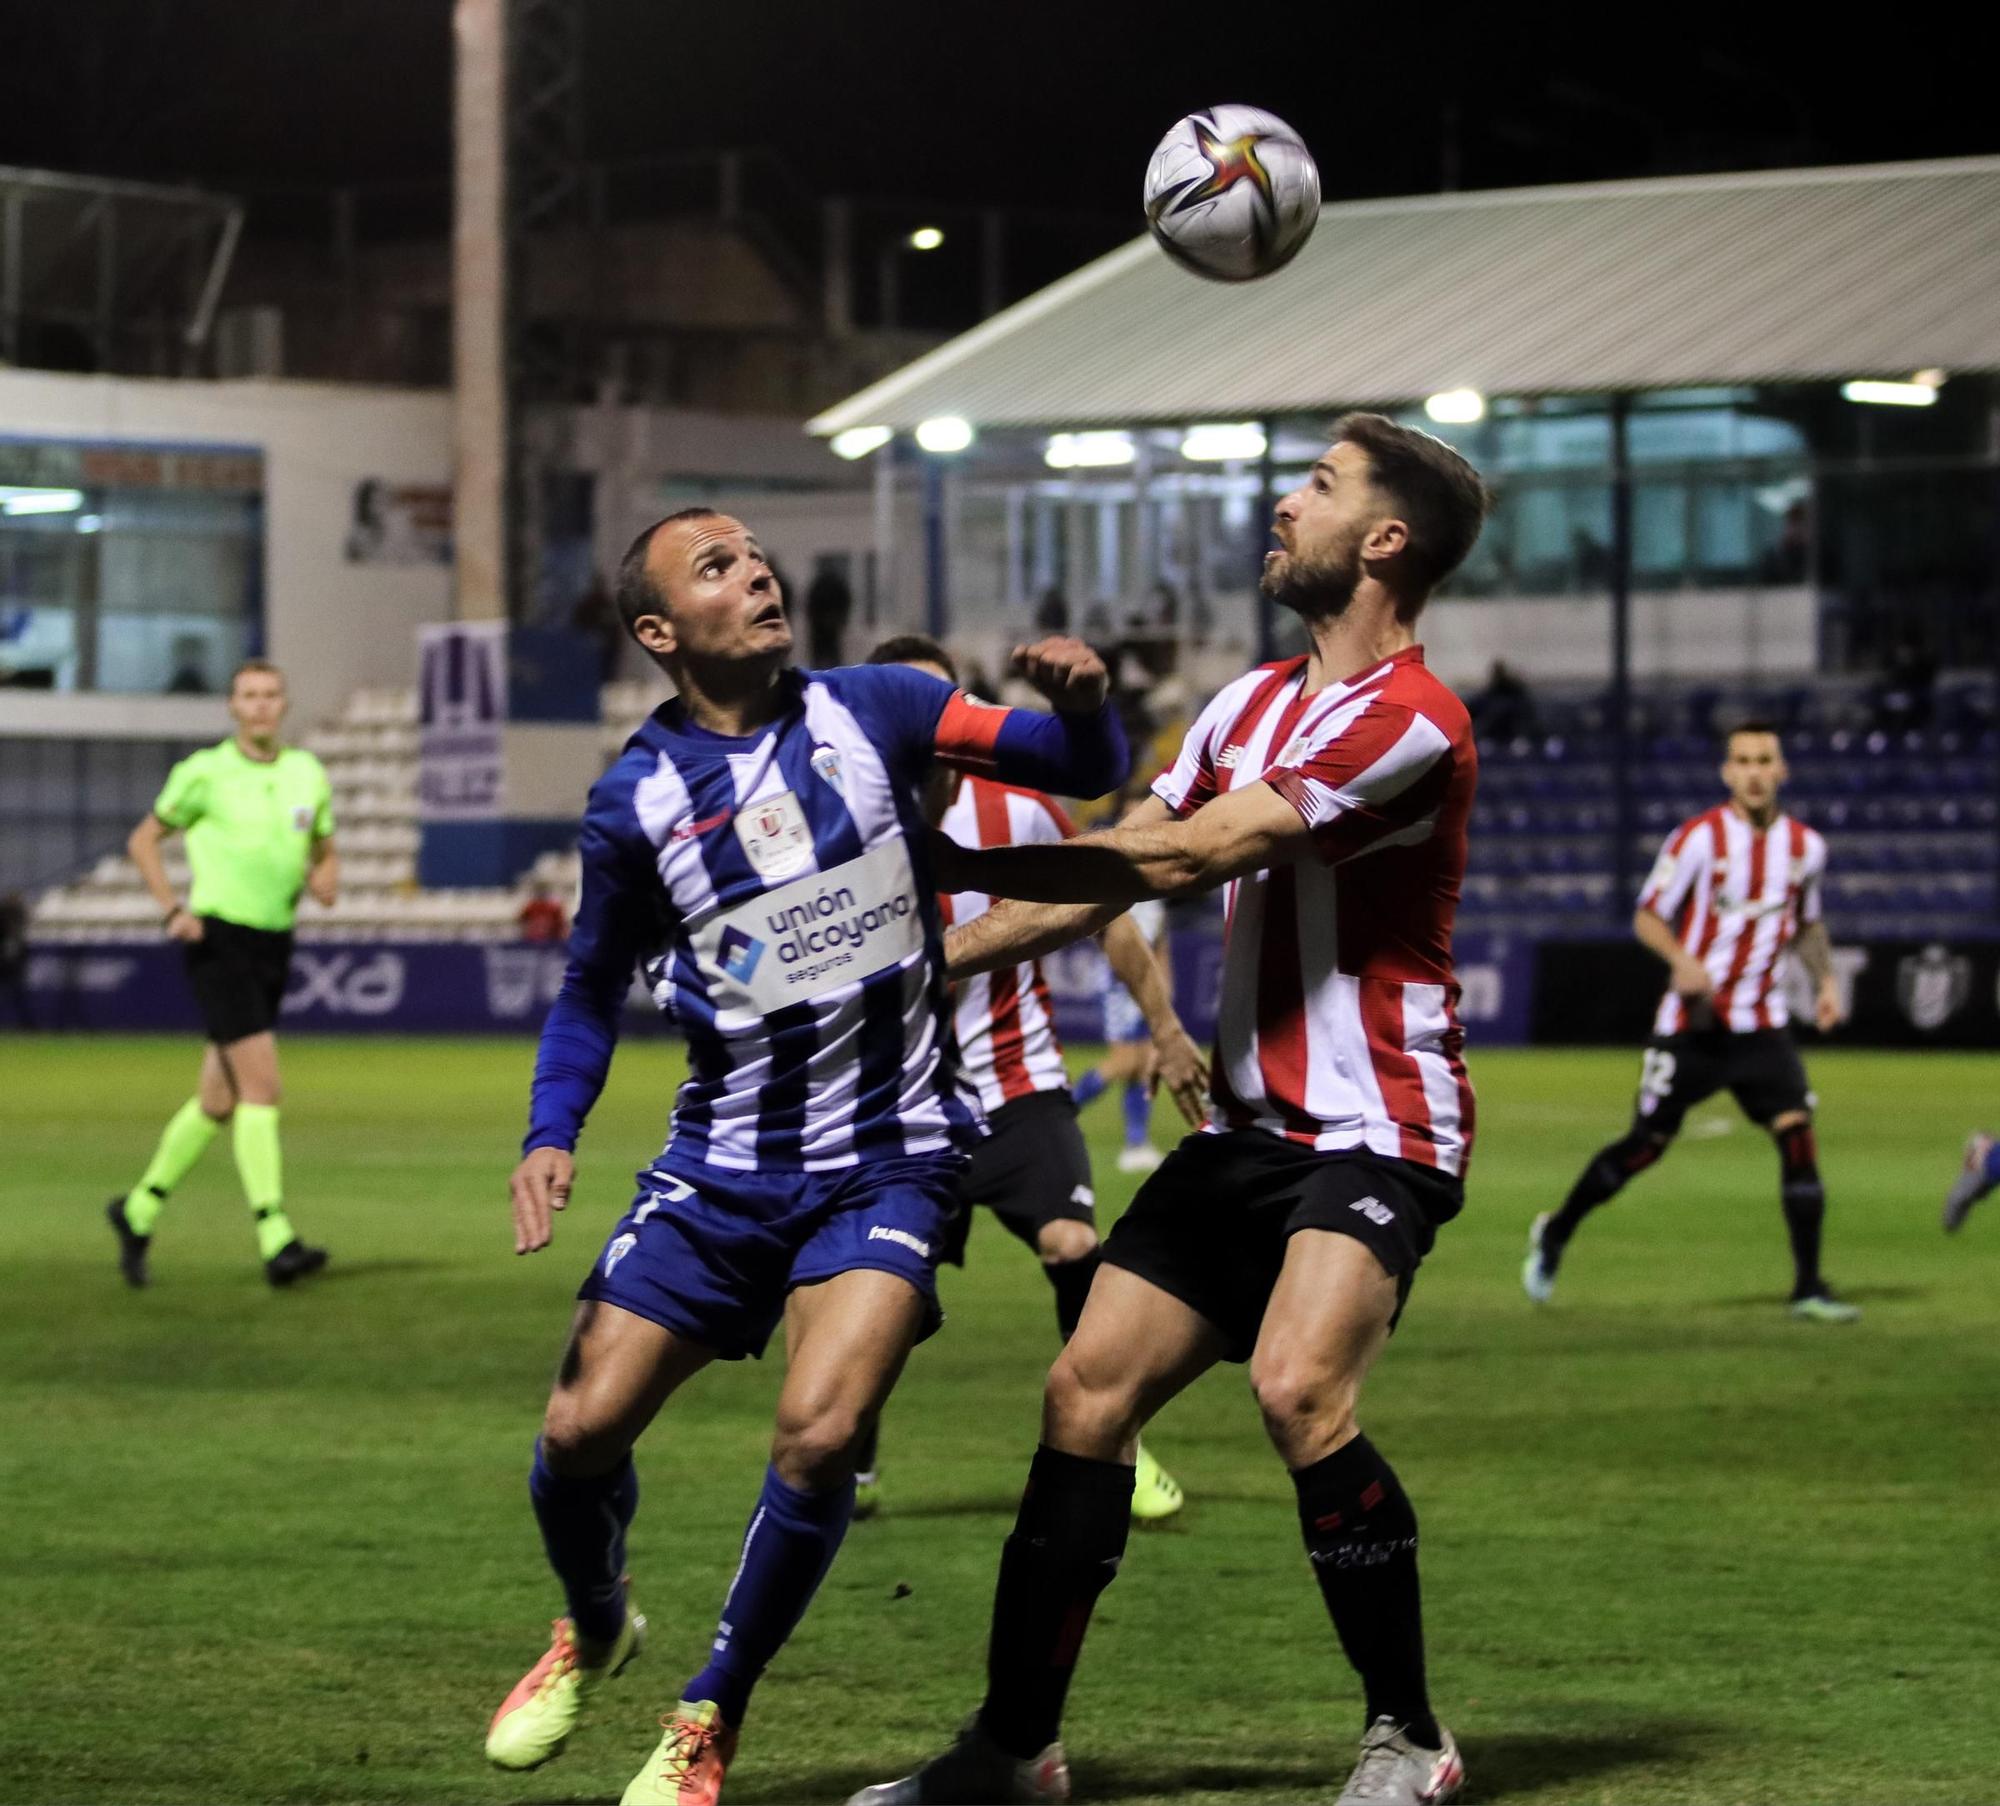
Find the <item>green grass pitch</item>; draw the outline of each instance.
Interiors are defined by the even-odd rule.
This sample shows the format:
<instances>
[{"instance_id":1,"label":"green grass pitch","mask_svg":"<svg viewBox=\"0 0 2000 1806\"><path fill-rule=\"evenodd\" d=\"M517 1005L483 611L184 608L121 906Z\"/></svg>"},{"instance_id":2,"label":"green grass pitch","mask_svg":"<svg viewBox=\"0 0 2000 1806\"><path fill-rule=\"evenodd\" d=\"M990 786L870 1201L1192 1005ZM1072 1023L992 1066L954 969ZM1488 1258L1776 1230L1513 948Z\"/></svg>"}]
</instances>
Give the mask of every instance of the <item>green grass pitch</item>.
<instances>
[{"instance_id":1,"label":"green grass pitch","mask_svg":"<svg viewBox=\"0 0 2000 1806\"><path fill-rule=\"evenodd\" d=\"M713 1368L672 1405L644 1444L633 1568L656 1641L558 1763L525 1777L486 1768L482 1727L559 1610L525 1501L524 1468L574 1287L660 1137L677 1051L628 1043L584 1145L579 1192L548 1254L513 1258L504 1197L531 1054L525 1043L295 1041L287 1046L286 1152L294 1219L335 1253L327 1276L284 1295L263 1286L225 1140L167 1209L145 1295L119 1285L101 1203L133 1180L196 1065L184 1042L0 1039L0 1581L12 1642L0 1691L0 1802L548 1802L616 1799L705 1646L764 1458L776 1362ZM1991 1802L2000 1561L2000 1203L1947 1242L1936 1212L1965 1130L2000 1113L1993 1058L1820 1053L1829 1273L1868 1313L1853 1329L1793 1324L1779 1306L1788 1275L1770 1146L1719 1108L1578 1238L1555 1307L1528 1308L1516 1284L1525 1225L1624 1122L1636 1056L1538 1051L1479 1055L1480 1141L1466 1214L1443 1235L1363 1413L1420 1509L1435 1698L1467 1750L1473 1800L1528 1802ZM988 1222L945 1287L951 1321L916 1357L886 1421L886 1515L855 1528L813 1612L763 1685L729 1789L731 1802L836 1800L929 1754L977 1698L994 1567L1036 1431L1039 1381L1055 1343L1047 1289L1022 1249ZM1266 1447L1240 1370L1222 1368L1163 1414L1151 1441L1191 1498L1179 1521L1135 1534L1122 1577L1100 1608L1067 1725L1079 1798L1268 1801L1330 1798L1351 1760L1360 1709L1300 1550L1287 1478ZM1111 1211L1133 1188L1112 1171L1118 1112L1107 1100L1086 1117Z\"/></svg>"}]
</instances>

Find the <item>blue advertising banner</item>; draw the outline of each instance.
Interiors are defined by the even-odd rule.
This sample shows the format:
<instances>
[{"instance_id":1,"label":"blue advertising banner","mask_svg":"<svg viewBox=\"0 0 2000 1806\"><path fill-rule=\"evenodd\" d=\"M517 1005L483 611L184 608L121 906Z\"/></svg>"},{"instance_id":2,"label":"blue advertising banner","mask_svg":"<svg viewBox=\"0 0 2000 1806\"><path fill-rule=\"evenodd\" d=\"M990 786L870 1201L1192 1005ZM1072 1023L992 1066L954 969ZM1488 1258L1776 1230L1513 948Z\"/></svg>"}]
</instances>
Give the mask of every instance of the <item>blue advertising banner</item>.
<instances>
[{"instance_id":1,"label":"blue advertising banner","mask_svg":"<svg viewBox=\"0 0 2000 1806\"><path fill-rule=\"evenodd\" d=\"M281 1020L287 1029L357 1033L537 1033L560 986L567 955L560 945L435 942L302 942L296 948ZM86 1031L195 1031L200 1027L177 946L160 941L32 948L27 970L27 994L35 1027ZM1535 987L1535 948L1527 941L1473 935L1460 937L1461 1015L1474 1048L1526 1041ZM1177 1006L1191 1033L1204 1044L1212 1035L1221 986L1220 916L1190 911L1178 915L1169 937ZM1101 1040L1108 968L1096 944L1086 940L1043 961L1061 1036L1074 1042ZM636 985L628 1004L628 1032L664 1031L665 1023Z\"/></svg>"}]
</instances>

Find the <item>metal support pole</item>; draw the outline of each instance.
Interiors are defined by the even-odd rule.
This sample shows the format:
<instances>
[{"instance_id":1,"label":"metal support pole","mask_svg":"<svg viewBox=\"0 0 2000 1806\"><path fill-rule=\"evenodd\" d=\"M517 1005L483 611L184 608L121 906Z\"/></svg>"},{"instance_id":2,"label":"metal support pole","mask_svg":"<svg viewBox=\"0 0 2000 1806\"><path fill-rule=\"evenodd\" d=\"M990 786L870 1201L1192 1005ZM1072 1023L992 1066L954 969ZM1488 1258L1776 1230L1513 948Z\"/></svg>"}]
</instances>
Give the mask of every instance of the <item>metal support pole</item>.
<instances>
[{"instance_id":1,"label":"metal support pole","mask_svg":"<svg viewBox=\"0 0 2000 1806\"><path fill-rule=\"evenodd\" d=\"M1269 662L1275 657L1275 622L1273 605L1263 595L1261 581L1268 541L1267 533L1269 513L1273 505L1276 422L1268 419L1262 423L1263 449L1258 462L1258 476L1252 538L1253 555L1251 577L1256 630L1257 659L1260 664Z\"/></svg>"},{"instance_id":2,"label":"metal support pole","mask_svg":"<svg viewBox=\"0 0 2000 1806\"><path fill-rule=\"evenodd\" d=\"M839 341L851 336L853 327L852 206L847 199L837 198L824 201L822 211L823 264L822 275L824 331L829 339Z\"/></svg>"},{"instance_id":3,"label":"metal support pole","mask_svg":"<svg viewBox=\"0 0 2000 1806\"><path fill-rule=\"evenodd\" d=\"M935 455L922 454L925 563L925 631L933 638L942 641L948 630L948 600L946 589L945 505L943 460Z\"/></svg>"},{"instance_id":4,"label":"metal support pole","mask_svg":"<svg viewBox=\"0 0 2000 1806\"><path fill-rule=\"evenodd\" d=\"M1612 764L1614 840L1610 916L1621 924L1630 916L1635 889L1634 846L1637 828L1633 790L1633 768L1630 625L1632 480L1629 456L1629 396L1613 395L1610 412L1612 473L1609 563L1612 657L1609 730Z\"/></svg>"},{"instance_id":5,"label":"metal support pole","mask_svg":"<svg viewBox=\"0 0 2000 1806\"><path fill-rule=\"evenodd\" d=\"M8 363L20 363L21 321L25 251L25 197L18 192L9 192L0 204L0 359Z\"/></svg>"},{"instance_id":6,"label":"metal support pole","mask_svg":"<svg viewBox=\"0 0 2000 1806\"><path fill-rule=\"evenodd\" d=\"M873 504L874 574L865 599L865 619L872 633L884 616L895 619L895 513L899 441L892 439L875 455Z\"/></svg>"}]
</instances>

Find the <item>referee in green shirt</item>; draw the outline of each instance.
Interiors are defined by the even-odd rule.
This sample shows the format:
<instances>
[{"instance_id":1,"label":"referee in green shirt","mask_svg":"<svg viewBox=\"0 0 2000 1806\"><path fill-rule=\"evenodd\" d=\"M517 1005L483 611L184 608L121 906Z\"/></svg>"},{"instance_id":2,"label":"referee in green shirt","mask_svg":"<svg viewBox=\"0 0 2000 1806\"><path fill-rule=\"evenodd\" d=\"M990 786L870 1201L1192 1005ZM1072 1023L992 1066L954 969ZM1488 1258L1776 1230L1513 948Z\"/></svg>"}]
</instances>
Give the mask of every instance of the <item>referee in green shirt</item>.
<instances>
[{"instance_id":1,"label":"referee in green shirt","mask_svg":"<svg viewBox=\"0 0 2000 1806\"><path fill-rule=\"evenodd\" d=\"M120 1242L120 1268L130 1286L146 1285L149 1240L167 1198L225 1124L232 1124L235 1161L256 1225L260 1255L270 1284L284 1286L325 1266L327 1254L298 1240L284 1210L279 1128L280 1083L275 1027L288 976L296 904L303 889L330 907L339 881L329 780L317 757L278 739L287 701L283 674L270 662L252 658L234 671L227 704L237 729L231 738L192 753L174 767L150 814L132 831L127 848L161 911L167 935L183 944L186 967L208 1037L197 1091L171 1119L134 1190L111 1201L106 1214ZM186 834L192 888L183 904L166 874L160 843L176 830Z\"/></svg>"}]
</instances>

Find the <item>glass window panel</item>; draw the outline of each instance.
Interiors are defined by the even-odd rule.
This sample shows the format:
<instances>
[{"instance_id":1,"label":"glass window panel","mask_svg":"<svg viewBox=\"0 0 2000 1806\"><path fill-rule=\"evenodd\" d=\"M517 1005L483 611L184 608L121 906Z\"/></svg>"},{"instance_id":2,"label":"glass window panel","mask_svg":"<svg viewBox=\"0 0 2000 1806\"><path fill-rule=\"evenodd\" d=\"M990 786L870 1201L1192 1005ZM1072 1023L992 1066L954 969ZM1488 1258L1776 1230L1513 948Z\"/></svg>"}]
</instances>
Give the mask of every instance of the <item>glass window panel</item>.
<instances>
[{"instance_id":1,"label":"glass window panel","mask_svg":"<svg viewBox=\"0 0 2000 1806\"><path fill-rule=\"evenodd\" d=\"M1681 483L1640 482L1634 485L1632 520L1633 570L1637 582L1655 587L1677 587L1685 580L1688 551L1688 519L1689 487Z\"/></svg>"}]
</instances>

